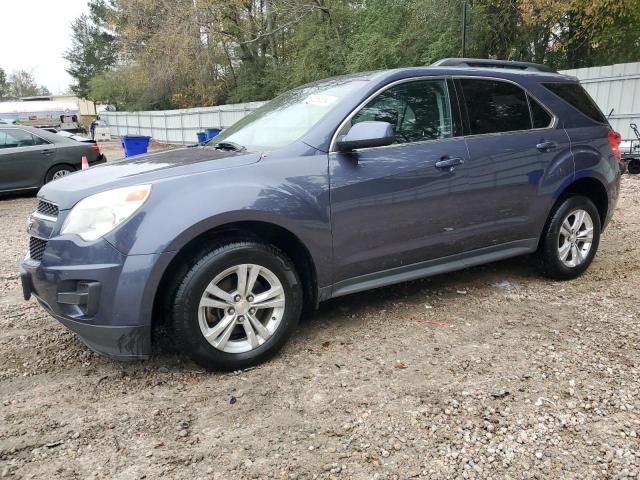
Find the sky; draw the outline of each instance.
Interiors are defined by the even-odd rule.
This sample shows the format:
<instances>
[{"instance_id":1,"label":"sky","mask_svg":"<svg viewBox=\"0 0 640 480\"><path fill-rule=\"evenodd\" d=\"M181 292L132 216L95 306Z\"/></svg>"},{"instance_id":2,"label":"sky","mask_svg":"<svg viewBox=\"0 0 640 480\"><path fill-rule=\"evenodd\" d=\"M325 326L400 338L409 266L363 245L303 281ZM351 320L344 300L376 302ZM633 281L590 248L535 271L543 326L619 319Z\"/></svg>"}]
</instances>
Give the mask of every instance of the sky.
<instances>
[{"instance_id":1,"label":"sky","mask_svg":"<svg viewBox=\"0 0 640 480\"><path fill-rule=\"evenodd\" d=\"M8 75L14 70L26 70L31 72L39 85L45 85L54 94L66 93L73 79L64 71L68 66L67 62L62 58L64 53L71 45L71 22L83 13L88 13L87 0L0 0L0 65Z\"/></svg>"}]
</instances>

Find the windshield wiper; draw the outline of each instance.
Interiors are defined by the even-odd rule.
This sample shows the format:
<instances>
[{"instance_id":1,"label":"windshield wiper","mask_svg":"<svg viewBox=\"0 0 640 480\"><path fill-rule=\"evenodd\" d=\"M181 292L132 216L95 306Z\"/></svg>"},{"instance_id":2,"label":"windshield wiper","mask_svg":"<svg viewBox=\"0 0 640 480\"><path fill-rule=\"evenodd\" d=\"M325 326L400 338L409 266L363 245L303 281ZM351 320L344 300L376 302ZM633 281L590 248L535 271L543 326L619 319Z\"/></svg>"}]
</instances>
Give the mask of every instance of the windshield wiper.
<instances>
[{"instance_id":1,"label":"windshield wiper","mask_svg":"<svg viewBox=\"0 0 640 480\"><path fill-rule=\"evenodd\" d=\"M243 146L233 142L227 141L223 141L221 142L217 142L213 144L214 149L229 150L239 152L246 150L246 147Z\"/></svg>"}]
</instances>

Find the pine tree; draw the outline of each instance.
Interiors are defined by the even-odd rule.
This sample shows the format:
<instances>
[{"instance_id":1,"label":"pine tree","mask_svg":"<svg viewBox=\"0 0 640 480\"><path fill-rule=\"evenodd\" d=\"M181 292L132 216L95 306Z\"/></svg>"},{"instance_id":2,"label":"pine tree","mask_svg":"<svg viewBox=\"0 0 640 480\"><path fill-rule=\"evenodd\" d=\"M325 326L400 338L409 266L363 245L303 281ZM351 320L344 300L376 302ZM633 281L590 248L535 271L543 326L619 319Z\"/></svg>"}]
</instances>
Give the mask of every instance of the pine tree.
<instances>
[{"instance_id":1,"label":"pine tree","mask_svg":"<svg viewBox=\"0 0 640 480\"><path fill-rule=\"evenodd\" d=\"M8 97L8 87L9 87L5 71L1 68L0 69L0 102Z\"/></svg>"},{"instance_id":2,"label":"pine tree","mask_svg":"<svg viewBox=\"0 0 640 480\"><path fill-rule=\"evenodd\" d=\"M72 22L73 35L72 46L65 54L64 58L70 63L70 68L66 71L75 79L75 84L71 86L72 91L82 98L89 98L90 88L89 83L92 78L107 71L114 66L117 58L116 44L114 35L104 28L105 17L108 13L108 7L103 0L94 0L90 3L91 17L83 14Z\"/></svg>"}]
</instances>

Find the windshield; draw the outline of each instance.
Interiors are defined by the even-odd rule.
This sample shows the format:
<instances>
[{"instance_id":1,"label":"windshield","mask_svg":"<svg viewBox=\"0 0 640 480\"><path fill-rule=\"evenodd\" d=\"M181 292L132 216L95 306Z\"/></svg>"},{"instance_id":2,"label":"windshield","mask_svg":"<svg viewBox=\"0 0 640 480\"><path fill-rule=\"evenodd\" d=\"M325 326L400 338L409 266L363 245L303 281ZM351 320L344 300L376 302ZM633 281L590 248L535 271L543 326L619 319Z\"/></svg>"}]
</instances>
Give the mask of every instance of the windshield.
<instances>
[{"instance_id":1,"label":"windshield","mask_svg":"<svg viewBox=\"0 0 640 480\"><path fill-rule=\"evenodd\" d=\"M359 79L351 79L337 78L300 87L282 94L245 117L212 139L209 143L214 144L220 142L231 142L252 150L270 149L287 145L305 134L323 117L337 106L345 98L351 93L365 84L367 80Z\"/></svg>"}]
</instances>

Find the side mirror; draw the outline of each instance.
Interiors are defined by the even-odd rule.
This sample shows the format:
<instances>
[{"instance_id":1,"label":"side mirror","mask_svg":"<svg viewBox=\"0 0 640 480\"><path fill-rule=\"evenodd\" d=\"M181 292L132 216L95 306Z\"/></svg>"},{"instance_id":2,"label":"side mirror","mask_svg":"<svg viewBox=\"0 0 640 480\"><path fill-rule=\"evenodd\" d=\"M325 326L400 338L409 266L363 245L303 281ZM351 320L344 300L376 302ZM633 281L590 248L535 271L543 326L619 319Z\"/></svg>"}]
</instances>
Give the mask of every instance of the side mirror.
<instances>
[{"instance_id":1,"label":"side mirror","mask_svg":"<svg viewBox=\"0 0 640 480\"><path fill-rule=\"evenodd\" d=\"M336 143L338 151L346 152L358 149L391 145L395 140L394 128L388 122L376 121L365 121L354 124L343 138Z\"/></svg>"}]
</instances>

